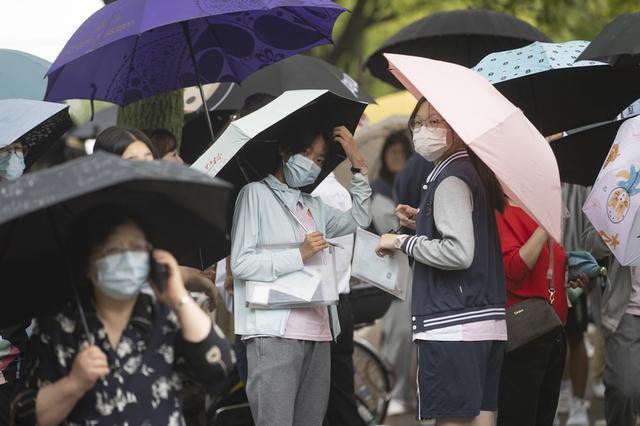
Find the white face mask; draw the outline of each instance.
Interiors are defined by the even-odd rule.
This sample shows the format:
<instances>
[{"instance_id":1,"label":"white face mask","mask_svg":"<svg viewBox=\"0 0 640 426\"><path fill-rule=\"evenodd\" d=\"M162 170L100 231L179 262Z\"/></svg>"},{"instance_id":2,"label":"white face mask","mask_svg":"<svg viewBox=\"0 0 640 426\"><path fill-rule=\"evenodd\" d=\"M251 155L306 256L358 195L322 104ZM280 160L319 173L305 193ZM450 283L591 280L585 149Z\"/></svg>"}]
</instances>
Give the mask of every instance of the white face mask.
<instances>
[{"instance_id":1,"label":"white face mask","mask_svg":"<svg viewBox=\"0 0 640 426\"><path fill-rule=\"evenodd\" d=\"M105 294L117 300L127 300L137 296L144 285L148 280L150 270L149 253L144 251L126 251L124 252L115 254L104 257L96 262L97 278L96 286Z\"/></svg>"},{"instance_id":2,"label":"white face mask","mask_svg":"<svg viewBox=\"0 0 640 426\"><path fill-rule=\"evenodd\" d=\"M321 168L313 161L301 154L292 155L284 165L284 175L287 185L293 188L298 188L313 184L321 173Z\"/></svg>"},{"instance_id":3,"label":"white face mask","mask_svg":"<svg viewBox=\"0 0 640 426\"><path fill-rule=\"evenodd\" d=\"M25 168L25 162L23 153L20 151L14 151L0 157L0 181L5 180L13 180L18 178L22 175Z\"/></svg>"},{"instance_id":4,"label":"white face mask","mask_svg":"<svg viewBox=\"0 0 640 426\"><path fill-rule=\"evenodd\" d=\"M432 128L422 127L418 132L413 134L413 140L415 151L428 161L433 162L439 160L449 148L447 141L447 136L448 130L444 128Z\"/></svg>"}]
</instances>

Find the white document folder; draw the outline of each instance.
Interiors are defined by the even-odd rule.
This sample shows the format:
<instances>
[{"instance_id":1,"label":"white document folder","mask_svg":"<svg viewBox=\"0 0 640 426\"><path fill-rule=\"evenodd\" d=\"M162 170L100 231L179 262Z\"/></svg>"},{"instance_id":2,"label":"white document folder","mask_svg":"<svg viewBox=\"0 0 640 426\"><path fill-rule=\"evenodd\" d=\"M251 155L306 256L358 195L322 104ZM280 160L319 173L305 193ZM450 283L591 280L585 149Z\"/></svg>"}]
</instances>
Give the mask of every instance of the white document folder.
<instances>
[{"instance_id":1,"label":"white document folder","mask_svg":"<svg viewBox=\"0 0 640 426\"><path fill-rule=\"evenodd\" d=\"M335 278L335 268L334 249L331 247L318 253L305 261L303 269L279 277L273 281L260 281L250 280L246 281L246 300L249 307L261 309L277 309L287 307L301 307L318 305L335 304L338 298L337 284ZM272 251L277 257L277 251L285 249L298 248L300 243L294 244L280 244L258 247L257 252Z\"/></svg>"},{"instance_id":2,"label":"white document folder","mask_svg":"<svg viewBox=\"0 0 640 426\"><path fill-rule=\"evenodd\" d=\"M403 300L405 299L407 283L410 281L411 269L409 265L408 256L401 252L396 252L392 255L380 257L376 254L376 250L380 237L377 235L359 228L356 232L356 236L352 264L352 275L357 278L373 285Z\"/></svg>"}]
</instances>

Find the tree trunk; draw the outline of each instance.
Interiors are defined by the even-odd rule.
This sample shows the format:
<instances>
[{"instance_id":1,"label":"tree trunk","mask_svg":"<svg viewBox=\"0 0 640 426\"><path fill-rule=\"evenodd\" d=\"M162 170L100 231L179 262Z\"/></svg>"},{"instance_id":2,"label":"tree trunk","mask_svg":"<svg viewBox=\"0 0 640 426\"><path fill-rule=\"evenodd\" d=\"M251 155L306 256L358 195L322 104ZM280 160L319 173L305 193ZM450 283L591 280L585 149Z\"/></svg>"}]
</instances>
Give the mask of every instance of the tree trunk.
<instances>
[{"instance_id":1,"label":"tree trunk","mask_svg":"<svg viewBox=\"0 0 640 426\"><path fill-rule=\"evenodd\" d=\"M183 90L177 90L160 94L131 104L119 110L118 117L118 125L142 129L148 129L163 128L169 130L175 135L178 142L178 147L180 146L183 121Z\"/></svg>"}]
</instances>

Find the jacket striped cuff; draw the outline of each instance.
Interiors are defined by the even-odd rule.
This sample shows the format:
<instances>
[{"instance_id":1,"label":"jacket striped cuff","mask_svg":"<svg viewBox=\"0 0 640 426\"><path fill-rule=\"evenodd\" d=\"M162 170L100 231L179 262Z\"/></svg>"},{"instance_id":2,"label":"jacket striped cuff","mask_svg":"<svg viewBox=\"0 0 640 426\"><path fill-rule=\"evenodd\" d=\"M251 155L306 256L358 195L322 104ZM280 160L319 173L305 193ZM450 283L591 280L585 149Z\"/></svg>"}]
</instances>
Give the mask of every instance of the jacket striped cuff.
<instances>
[{"instance_id":1,"label":"jacket striped cuff","mask_svg":"<svg viewBox=\"0 0 640 426\"><path fill-rule=\"evenodd\" d=\"M401 246L401 250L406 254L409 256L413 257L413 249L417 241L418 237L416 236L408 236L410 237L406 238Z\"/></svg>"}]
</instances>

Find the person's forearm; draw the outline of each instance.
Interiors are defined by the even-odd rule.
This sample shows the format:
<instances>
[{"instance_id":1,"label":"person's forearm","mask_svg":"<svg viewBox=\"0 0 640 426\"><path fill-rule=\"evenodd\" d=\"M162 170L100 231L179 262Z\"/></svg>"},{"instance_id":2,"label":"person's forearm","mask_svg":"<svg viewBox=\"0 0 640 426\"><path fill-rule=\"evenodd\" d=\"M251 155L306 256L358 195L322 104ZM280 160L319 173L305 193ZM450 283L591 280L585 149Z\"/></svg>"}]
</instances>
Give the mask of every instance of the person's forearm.
<instances>
[{"instance_id":1,"label":"person's forearm","mask_svg":"<svg viewBox=\"0 0 640 426\"><path fill-rule=\"evenodd\" d=\"M211 329L212 325L210 318L193 300L189 300L189 301L176 308L176 313L181 326L183 339L194 344L200 342L207 337Z\"/></svg>"},{"instance_id":2,"label":"person's forearm","mask_svg":"<svg viewBox=\"0 0 640 426\"><path fill-rule=\"evenodd\" d=\"M430 239L425 236L413 236L406 239L402 246L403 251L420 263L445 270L461 270L468 269L472 264L475 253L475 241L473 219L473 202L471 193L466 183L457 178L446 178L438 187L434 196L433 211L435 225L440 234L441 238Z\"/></svg>"},{"instance_id":3,"label":"person's forearm","mask_svg":"<svg viewBox=\"0 0 640 426\"><path fill-rule=\"evenodd\" d=\"M73 382L68 376L67 376L49 385L42 387L37 394L36 403L36 413L38 425L41 426L57 425L63 422L71 412L78 401L84 394Z\"/></svg>"},{"instance_id":4,"label":"person's forearm","mask_svg":"<svg viewBox=\"0 0 640 426\"><path fill-rule=\"evenodd\" d=\"M211 281L201 275L199 270L189 267L184 266L180 266L180 273L183 279L186 289L191 292L199 292L206 293L211 291L214 285Z\"/></svg>"},{"instance_id":5,"label":"person's forearm","mask_svg":"<svg viewBox=\"0 0 640 426\"><path fill-rule=\"evenodd\" d=\"M226 270L226 275L232 277L233 277L232 269L231 264L231 257L230 255L225 258Z\"/></svg>"},{"instance_id":6,"label":"person's forearm","mask_svg":"<svg viewBox=\"0 0 640 426\"><path fill-rule=\"evenodd\" d=\"M542 228L538 227L534 232L529 239L519 250L519 254L522 259L529 269L533 269L538 260L540 254L545 245L548 241L548 235Z\"/></svg>"}]
</instances>

